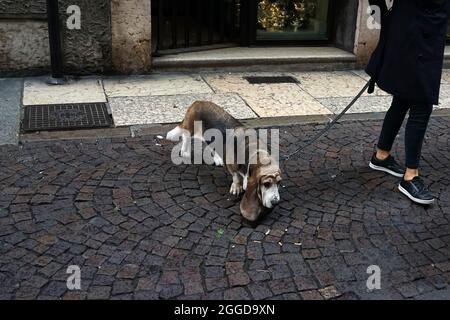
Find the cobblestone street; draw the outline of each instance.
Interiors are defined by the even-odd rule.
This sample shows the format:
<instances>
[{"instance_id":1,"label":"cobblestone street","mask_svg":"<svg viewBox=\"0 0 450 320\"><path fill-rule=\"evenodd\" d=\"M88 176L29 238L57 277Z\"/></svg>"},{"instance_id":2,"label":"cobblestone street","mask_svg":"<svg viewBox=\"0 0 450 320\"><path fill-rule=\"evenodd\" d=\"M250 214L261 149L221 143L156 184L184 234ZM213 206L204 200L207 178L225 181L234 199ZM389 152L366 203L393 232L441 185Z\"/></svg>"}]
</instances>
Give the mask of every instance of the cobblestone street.
<instances>
[{"instance_id":1,"label":"cobblestone street","mask_svg":"<svg viewBox=\"0 0 450 320\"><path fill-rule=\"evenodd\" d=\"M239 212L239 200L228 194L231 178L223 168L190 165L174 166L170 159L172 145L153 136L88 140L35 142L17 146L0 146L0 299L180 299L365 299L450 298L450 123L448 117L433 117L423 151L423 175L439 201L429 208L414 205L397 191L395 178L369 170L368 163L381 125L380 121L347 121L340 124L299 158L282 163L283 176L280 205L255 225L244 223ZM294 150L324 125L296 125L280 128L282 154ZM69 291L66 285L68 265L78 265L81 269L81 290ZM366 284L368 278L367 267L377 264L381 269L381 290L368 291ZM397 142L396 157L403 159L403 132Z\"/></svg>"}]
</instances>

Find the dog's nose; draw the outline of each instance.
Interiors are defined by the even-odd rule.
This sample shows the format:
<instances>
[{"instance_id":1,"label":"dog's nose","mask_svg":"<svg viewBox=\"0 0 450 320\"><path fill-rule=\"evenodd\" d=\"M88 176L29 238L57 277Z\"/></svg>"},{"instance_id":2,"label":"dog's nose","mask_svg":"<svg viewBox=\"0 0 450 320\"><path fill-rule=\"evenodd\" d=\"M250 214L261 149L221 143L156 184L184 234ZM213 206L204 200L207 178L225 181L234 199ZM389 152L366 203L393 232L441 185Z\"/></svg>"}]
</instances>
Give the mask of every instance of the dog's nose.
<instances>
[{"instance_id":1,"label":"dog's nose","mask_svg":"<svg viewBox=\"0 0 450 320\"><path fill-rule=\"evenodd\" d=\"M272 205L275 205L279 203L280 199L279 197L276 197L272 199L271 202Z\"/></svg>"}]
</instances>

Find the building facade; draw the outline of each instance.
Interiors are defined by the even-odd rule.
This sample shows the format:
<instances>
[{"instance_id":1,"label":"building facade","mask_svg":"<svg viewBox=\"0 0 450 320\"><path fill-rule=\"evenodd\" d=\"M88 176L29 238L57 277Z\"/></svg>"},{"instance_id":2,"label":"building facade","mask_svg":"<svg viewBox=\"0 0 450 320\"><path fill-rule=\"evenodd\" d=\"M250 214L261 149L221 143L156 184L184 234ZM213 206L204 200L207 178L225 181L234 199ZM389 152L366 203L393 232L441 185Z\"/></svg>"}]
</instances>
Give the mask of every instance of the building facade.
<instances>
[{"instance_id":1,"label":"building facade","mask_svg":"<svg viewBox=\"0 0 450 320\"><path fill-rule=\"evenodd\" d=\"M355 55L356 66L363 66L377 42L379 30L368 27L368 0L175 0L59 0L64 68L66 74L148 73L152 71L152 60L164 55L229 47L286 47L325 46L339 48ZM0 72L4 75L48 73L50 63L45 0L0 0ZM69 28L68 21L75 19L68 7L76 5L79 9L80 28Z\"/></svg>"}]
</instances>

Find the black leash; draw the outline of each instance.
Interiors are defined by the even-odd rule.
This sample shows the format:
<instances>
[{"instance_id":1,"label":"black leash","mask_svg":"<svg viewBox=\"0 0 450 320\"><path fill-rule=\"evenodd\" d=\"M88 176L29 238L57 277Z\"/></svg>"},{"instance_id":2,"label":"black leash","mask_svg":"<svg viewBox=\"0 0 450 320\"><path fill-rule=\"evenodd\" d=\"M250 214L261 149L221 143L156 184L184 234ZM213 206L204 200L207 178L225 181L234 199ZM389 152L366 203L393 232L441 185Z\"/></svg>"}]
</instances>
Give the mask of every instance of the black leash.
<instances>
[{"instance_id":1,"label":"black leash","mask_svg":"<svg viewBox=\"0 0 450 320\"><path fill-rule=\"evenodd\" d=\"M369 87L373 89L374 84L373 80L369 80L367 83L361 90L353 99L345 109L337 116L323 129L319 132L309 141L303 146L299 148L293 152L284 157L283 156L283 160L288 160L292 157L298 154L308 147L310 146L319 139L326 133L338 122L357 101Z\"/></svg>"}]
</instances>

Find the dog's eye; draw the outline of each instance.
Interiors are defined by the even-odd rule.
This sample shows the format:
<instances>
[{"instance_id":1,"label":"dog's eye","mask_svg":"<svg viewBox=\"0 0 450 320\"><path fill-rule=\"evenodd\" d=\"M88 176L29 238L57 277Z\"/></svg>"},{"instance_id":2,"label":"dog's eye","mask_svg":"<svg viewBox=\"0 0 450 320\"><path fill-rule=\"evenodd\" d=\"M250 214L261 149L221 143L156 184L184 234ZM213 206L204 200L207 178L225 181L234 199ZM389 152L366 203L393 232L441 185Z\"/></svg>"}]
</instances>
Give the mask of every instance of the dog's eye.
<instances>
[{"instance_id":1,"label":"dog's eye","mask_svg":"<svg viewBox=\"0 0 450 320\"><path fill-rule=\"evenodd\" d=\"M262 185L266 188L270 188L271 187L271 183L270 182L266 182Z\"/></svg>"}]
</instances>

